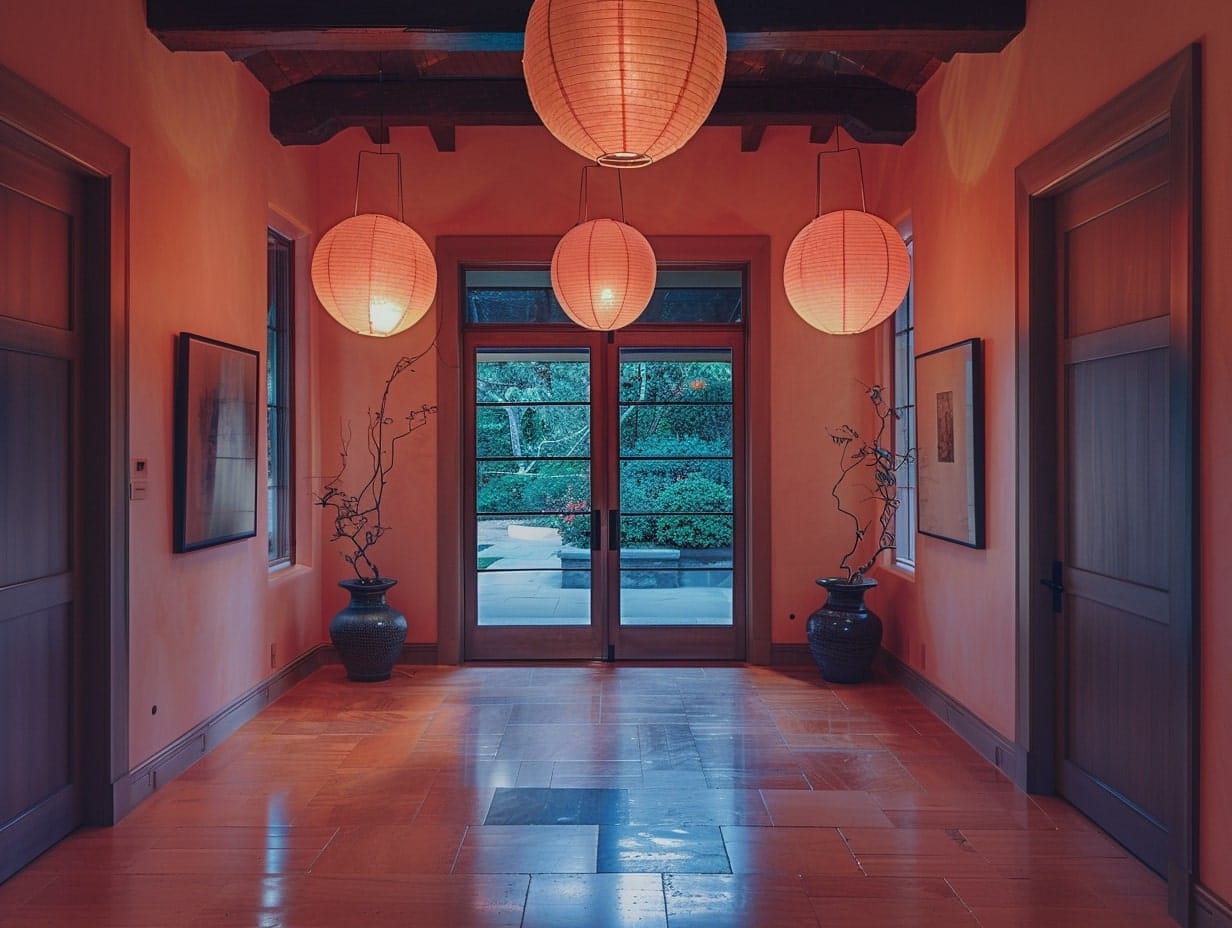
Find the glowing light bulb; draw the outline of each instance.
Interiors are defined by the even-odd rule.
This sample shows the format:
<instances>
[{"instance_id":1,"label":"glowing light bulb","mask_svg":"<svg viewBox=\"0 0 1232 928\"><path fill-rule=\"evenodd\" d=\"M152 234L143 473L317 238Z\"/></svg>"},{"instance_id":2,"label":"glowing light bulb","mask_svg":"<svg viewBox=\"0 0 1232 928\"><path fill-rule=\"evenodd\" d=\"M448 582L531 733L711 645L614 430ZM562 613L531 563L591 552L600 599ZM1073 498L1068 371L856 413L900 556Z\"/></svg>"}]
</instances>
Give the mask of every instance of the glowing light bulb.
<instances>
[{"instance_id":1,"label":"glowing light bulb","mask_svg":"<svg viewBox=\"0 0 1232 928\"><path fill-rule=\"evenodd\" d=\"M369 315L371 327L374 332L380 334L388 334L395 330L405 315L405 307L389 300L373 300L369 307Z\"/></svg>"}]
</instances>

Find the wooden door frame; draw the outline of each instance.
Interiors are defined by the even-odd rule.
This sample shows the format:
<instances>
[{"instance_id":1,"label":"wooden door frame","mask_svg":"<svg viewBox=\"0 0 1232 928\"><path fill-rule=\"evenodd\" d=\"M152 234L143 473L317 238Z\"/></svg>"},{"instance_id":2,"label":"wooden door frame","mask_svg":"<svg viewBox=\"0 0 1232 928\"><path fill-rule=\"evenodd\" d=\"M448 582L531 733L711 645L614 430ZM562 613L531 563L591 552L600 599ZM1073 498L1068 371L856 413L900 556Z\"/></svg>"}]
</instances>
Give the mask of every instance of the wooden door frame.
<instances>
[{"instance_id":1,"label":"wooden door frame","mask_svg":"<svg viewBox=\"0 0 1232 928\"><path fill-rule=\"evenodd\" d=\"M1197 856L1198 745L1197 576L1197 454L1196 390L1198 379L1197 322L1199 287L1198 45L1190 46L1021 164L1016 172L1017 322L1017 525L1017 618L1016 739L1025 759L1019 783L1031 792L1054 793L1057 669L1055 665L1056 639L1050 592L1038 582L1050 574L1057 530L1055 405L1057 372L1055 203L1058 195L1078 185L1168 128L1170 138L1171 254L1169 397L1170 533L1173 538L1168 665L1170 675L1169 726L1176 739L1166 760L1171 791L1167 872L1170 915L1186 925Z\"/></svg>"},{"instance_id":2,"label":"wooden door frame","mask_svg":"<svg viewBox=\"0 0 1232 928\"><path fill-rule=\"evenodd\" d=\"M462 421L464 398L460 302L464 290L463 273L468 265L501 263L510 266L543 267L548 263L558 238L545 236L441 236L434 244L439 280L436 305L438 315L437 374L438 431L437 462L438 588L437 661L453 665L463 662L464 588L463 514L465 510L461 480L453 476L461 473ZM746 375L747 457L745 510L747 527L745 652L748 663L768 664L770 659L770 389L769 376L770 242L767 236L649 236L649 240L660 262L745 264L747 268Z\"/></svg>"},{"instance_id":3,"label":"wooden door frame","mask_svg":"<svg viewBox=\"0 0 1232 928\"><path fill-rule=\"evenodd\" d=\"M602 631L590 618L585 624L537 627L533 639L527 635L528 627L524 625L479 627L469 625L468 609L463 606L462 653L472 659L487 660L481 652L494 653L505 660L568 659L585 654L599 655ZM529 347L549 353L561 350L585 352L587 371L594 371L595 355L604 349L600 334L578 328L572 331L540 326L538 331L529 326L479 333L479 338L461 337L466 349L460 357L463 388L469 393L478 376L476 351L503 351L516 343L520 349ZM463 452L458 455L463 464L453 471L459 474L461 512L465 515L456 521L461 536L460 555L475 551L477 522L467 500L475 500L477 482L474 456ZM478 404L466 399L460 409L462 428L458 438L475 435ZM602 439L597 439L595 408L588 397L587 404L592 440L587 464L603 454ZM603 574L592 567L590 615L596 610L602 591L596 581ZM462 557L458 574L470 585L471 558ZM592 396L601 386L593 377L588 386ZM602 475L592 480L592 490L604 479Z\"/></svg>"},{"instance_id":4,"label":"wooden door frame","mask_svg":"<svg viewBox=\"0 0 1232 928\"><path fill-rule=\"evenodd\" d=\"M83 716L78 719L82 749L83 820L88 824L109 825L120 819L132 805L127 793L128 751L128 603L128 224L130 156L128 148L14 73L0 66L0 134L82 176L85 187L85 239L87 243L81 321L86 349L82 361L84 407L81 458L94 463L83 472L80 536L80 596L75 605L81 625ZM80 621L88 604L94 619Z\"/></svg>"},{"instance_id":5,"label":"wooden door frame","mask_svg":"<svg viewBox=\"0 0 1232 928\"><path fill-rule=\"evenodd\" d=\"M747 507L751 491L748 482L748 413L747 312L744 331L735 333L726 328L675 324L617 335L603 346L608 350L608 400L619 405L619 360L621 350L645 348L697 348L730 352L733 378L732 429L732 485L743 493L733 497L733 527L732 616L731 625L625 625L621 620L621 592L617 584L608 585L605 614L609 622L610 642L618 659L653 660L672 653L699 660L745 660L749 638L748 588L749 542ZM610 467L619 459L620 437L615 416L607 423L606 443L610 453L604 465ZM609 576L620 560L620 549L606 548ZM609 474L609 484L620 490L619 466Z\"/></svg>"}]
</instances>

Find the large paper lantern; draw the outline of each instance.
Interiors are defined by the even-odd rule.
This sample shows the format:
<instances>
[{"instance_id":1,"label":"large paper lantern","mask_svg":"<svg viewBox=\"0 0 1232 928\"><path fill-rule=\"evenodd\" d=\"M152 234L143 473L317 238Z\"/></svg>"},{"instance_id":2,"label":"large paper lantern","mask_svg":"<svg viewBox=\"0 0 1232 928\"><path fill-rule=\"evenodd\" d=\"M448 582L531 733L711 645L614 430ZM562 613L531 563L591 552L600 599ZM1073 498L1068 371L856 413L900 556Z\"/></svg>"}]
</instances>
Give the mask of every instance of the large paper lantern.
<instances>
[{"instance_id":1,"label":"large paper lantern","mask_svg":"<svg viewBox=\"0 0 1232 928\"><path fill-rule=\"evenodd\" d=\"M604 218L581 223L564 235L558 243L551 261L551 279L553 291L566 314L577 324L592 330L611 331L630 324L643 312L654 292L656 276L656 258L647 239L631 225Z\"/></svg>"},{"instance_id":2,"label":"large paper lantern","mask_svg":"<svg viewBox=\"0 0 1232 928\"><path fill-rule=\"evenodd\" d=\"M533 107L549 131L567 147L606 167L642 167L680 149L706 120L721 89L726 63L726 33L713 0L534 0L525 29L523 71Z\"/></svg>"},{"instance_id":3,"label":"large paper lantern","mask_svg":"<svg viewBox=\"0 0 1232 928\"><path fill-rule=\"evenodd\" d=\"M789 247L784 266L784 285L790 305L810 325L828 334L855 334L869 330L888 318L902 302L910 282L910 261L906 246L898 232L880 217L860 210L845 209L823 214L801 229Z\"/></svg>"},{"instance_id":4,"label":"large paper lantern","mask_svg":"<svg viewBox=\"0 0 1232 928\"><path fill-rule=\"evenodd\" d=\"M434 298L437 280L435 260L424 239L407 225L388 215L365 213L343 220L325 233L314 252L311 270L313 286L322 305L340 324L358 334L379 337L397 334L420 320L427 312Z\"/></svg>"}]
</instances>

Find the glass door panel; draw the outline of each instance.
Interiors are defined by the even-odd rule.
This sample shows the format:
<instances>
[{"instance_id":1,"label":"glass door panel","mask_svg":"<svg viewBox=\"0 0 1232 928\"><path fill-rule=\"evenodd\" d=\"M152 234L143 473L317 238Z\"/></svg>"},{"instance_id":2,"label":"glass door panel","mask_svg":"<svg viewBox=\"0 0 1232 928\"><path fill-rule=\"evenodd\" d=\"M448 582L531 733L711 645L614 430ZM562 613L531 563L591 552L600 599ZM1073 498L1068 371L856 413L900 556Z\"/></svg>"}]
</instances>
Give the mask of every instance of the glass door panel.
<instances>
[{"instance_id":1,"label":"glass door panel","mask_svg":"<svg viewBox=\"0 0 1232 928\"><path fill-rule=\"evenodd\" d=\"M592 575L591 394L591 352L584 348L509 349L477 348L474 357L474 490L476 581L476 623L481 629L535 626L590 628Z\"/></svg>"},{"instance_id":2,"label":"glass door panel","mask_svg":"<svg viewBox=\"0 0 1232 928\"><path fill-rule=\"evenodd\" d=\"M566 322L553 299L546 270L466 270L465 375L464 467L466 568L464 653L467 659L741 659L745 656L744 541L743 278L741 269L663 270L651 308L630 328L608 334L584 331Z\"/></svg>"},{"instance_id":3,"label":"glass door panel","mask_svg":"<svg viewBox=\"0 0 1232 928\"><path fill-rule=\"evenodd\" d=\"M733 545L735 537L733 359L732 348L650 348L619 348L617 481L619 488L619 626L716 626L730 628L733 624Z\"/></svg>"}]
</instances>

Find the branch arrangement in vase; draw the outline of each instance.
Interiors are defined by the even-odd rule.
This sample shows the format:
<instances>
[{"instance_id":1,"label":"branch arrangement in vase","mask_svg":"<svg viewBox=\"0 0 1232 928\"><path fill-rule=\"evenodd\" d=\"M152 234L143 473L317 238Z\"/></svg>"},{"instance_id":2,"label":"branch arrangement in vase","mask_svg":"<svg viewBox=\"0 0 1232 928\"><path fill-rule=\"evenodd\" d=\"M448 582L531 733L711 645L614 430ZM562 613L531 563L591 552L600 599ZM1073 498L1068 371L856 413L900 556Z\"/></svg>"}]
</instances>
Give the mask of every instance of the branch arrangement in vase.
<instances>
[{"instance_id":1,"label":"branch arrangement in vase","mask_svg":"<svg viewBox=\"0 0 1232 928\"><path fill-rule=\"evenodd\" d=\"M349 422L341 433L340 469L315 496L316 504L333 511L333 533L330 540L342 543L342 557L352 568L360 582L374 583L383 579L379 569L372 559L372 549L389 528L383 519L382 506L387 482L395 464L398 443L427 424L438 407L426 404L411 410L399 419L392 418L387 411L394 383L403 372L413 369L413 364L425 355L430 348L416 356L399 358L385 383L378 408L368 411L366 443L370 467L359 490L349 493L343 481L350 463L350 448L352 437Z\"/></svg>"},{"instance_id":2,"label":"branch arrangement in vase","mask_svg":"<svg viewBox=\"0 0 1232 928\"><path fill-rule=\"evenodd\" d=\"M847 582L859 583L873 566L881 553L895 548L894 517L899 505L897 471L915 459L915 449L898 454L884 443L890 439L886 432L900 417L900 410L887 403L883 388L879 385L865 387L865 393L873 407L877 422L872 437L863 438L854 427L847 425L827 430L833 443L840 447L840 473L831 489L838 511L850 518L854 529L852 544L840 563L840 569L845 572ZM856 501L855 506L872 502L874 515L863 523L855 511L847 507L840 492L845 490L848 497L853 489L864 489L868 495ZM872 530L874 519L877 523L876 546L870 556L856 567L850 565ZM857 482L861 473L868 477L869 483Z\"/></svg>"}]
</instances>

